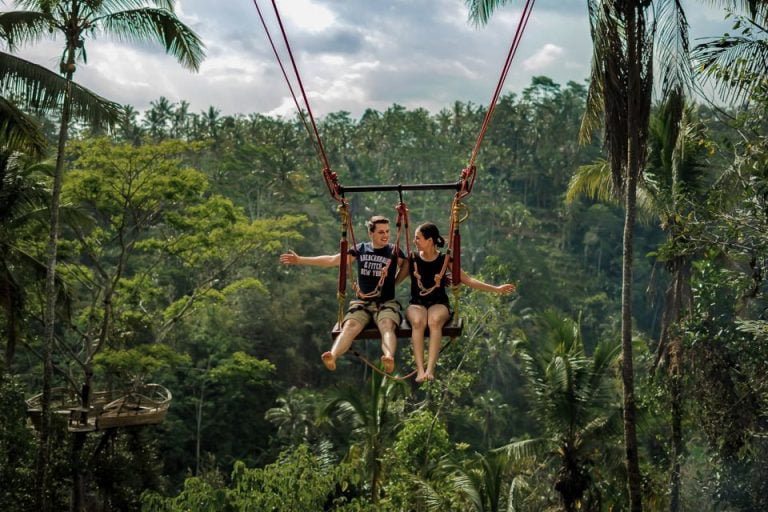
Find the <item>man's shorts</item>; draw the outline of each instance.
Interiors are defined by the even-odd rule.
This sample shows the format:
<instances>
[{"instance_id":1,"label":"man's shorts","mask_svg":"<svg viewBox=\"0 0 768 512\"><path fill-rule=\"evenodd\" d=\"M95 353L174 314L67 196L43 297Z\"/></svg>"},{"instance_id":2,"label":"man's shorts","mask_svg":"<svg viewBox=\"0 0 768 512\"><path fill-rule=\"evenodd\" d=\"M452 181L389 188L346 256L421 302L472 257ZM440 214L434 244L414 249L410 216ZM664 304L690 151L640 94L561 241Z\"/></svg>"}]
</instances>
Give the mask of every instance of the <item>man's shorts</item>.
<instances>
[{"instance_id":1,"label":"man's shorts","mask_svg":"<svg viewBox=\"0 0 768 512\"><path fill-rule=\"evenodd\" d=\"M349 308L344 318L344 323L349 319L353 319L359 322L365 327L372 319L377 326L380 321L385 319L389 319L393 321L396 326L400 324L401 318L400 312L401 307L398 301L392 300L380 303L373 301L351 300Z\"/></svg>"}]
</instances>

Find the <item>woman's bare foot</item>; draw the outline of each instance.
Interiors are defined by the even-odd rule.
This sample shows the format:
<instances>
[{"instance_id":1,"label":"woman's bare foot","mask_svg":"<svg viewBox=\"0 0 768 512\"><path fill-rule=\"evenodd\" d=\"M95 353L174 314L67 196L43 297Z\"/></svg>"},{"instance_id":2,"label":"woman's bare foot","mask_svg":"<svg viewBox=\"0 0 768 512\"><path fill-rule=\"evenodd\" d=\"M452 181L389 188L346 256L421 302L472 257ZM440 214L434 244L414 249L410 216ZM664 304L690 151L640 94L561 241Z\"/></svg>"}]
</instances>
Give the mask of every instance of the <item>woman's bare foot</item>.
<instances>
[{"instance_id":1,"label":"woman's bare foot","mask_svg":"<svg viewBox=\"0 0 768 512\"><path fill-rule=\"evenodd\" d=\"M391 373L394 369L395 363L394 358L390 356L385 355L381 357L381 361L383 369L385 373Z\"/></svg>"},{"instance_id":2,"label":"woman's bare foot","mask_svg":"<svg viewBox=\"0 0 768 512\"><path fill-rule=\"evenodd\" d=\"M434 380L434 376L433 372L429 371L427 371L424 375L423 381L430 381Z\"/></svg>"},{"instance_id":3,"label":"woman's bare foot","mask_svg":"<svg viewBox=\"0 0 768 512\"><path fill-rule=\"evenodd\" d=\"M425 378L425 374L423 371L419 371L416 376L415 378L415 382L419 383L423 382Z\"/></svg>"},{"instance_id":4,"label":"woman's bare foot","mask_svg":"<svg viewBox=\"0 0 768 512\"><path fill-rule=\"evenodd\" d=\"M336 358L329 350L321 355L321 358L326 368L330 371L335 371L336 367Z\"/></svg>"}]
</instances>

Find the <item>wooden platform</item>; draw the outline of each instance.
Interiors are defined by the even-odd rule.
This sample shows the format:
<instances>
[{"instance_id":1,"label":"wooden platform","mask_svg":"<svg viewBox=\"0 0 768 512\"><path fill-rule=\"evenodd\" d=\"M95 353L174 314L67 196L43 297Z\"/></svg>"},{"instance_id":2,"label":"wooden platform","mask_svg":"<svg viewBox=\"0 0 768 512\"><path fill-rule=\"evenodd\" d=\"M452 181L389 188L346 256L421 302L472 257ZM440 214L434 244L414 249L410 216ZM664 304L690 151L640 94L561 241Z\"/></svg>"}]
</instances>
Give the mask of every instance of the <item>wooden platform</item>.
<instances>
[{"instance_id":1,"label":"wooden platform","mask_svg":"<svg viewBox=\"0 0 768 512\"><path fill-rule=\"evenodd\" d=\"M463 320L460 318L445 325L442 330L444 337L457 337L461 335L463 327ZM359 333L355 338L356 340L361 339L380 339L380 333L377 326L373 323L369 323L364 330ZM397 338L410 338L412 333L411 327L407 319L403 319L396 331ZM333 340L341 331L340 325L336 323L330 333ZM425 328L425 339L429 337L429 328Z\"/></svg>"}]
</instances>

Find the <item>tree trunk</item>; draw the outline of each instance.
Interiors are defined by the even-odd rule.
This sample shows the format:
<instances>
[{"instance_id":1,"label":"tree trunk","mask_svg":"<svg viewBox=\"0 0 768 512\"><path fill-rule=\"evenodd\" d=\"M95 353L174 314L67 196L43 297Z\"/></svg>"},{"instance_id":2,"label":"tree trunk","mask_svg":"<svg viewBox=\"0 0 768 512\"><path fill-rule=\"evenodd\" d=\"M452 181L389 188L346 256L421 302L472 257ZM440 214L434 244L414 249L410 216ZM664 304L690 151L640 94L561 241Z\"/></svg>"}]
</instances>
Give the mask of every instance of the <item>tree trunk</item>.
<instances>
[{"instance_id":1,"label":"tree trunk","mask_svg":"<svg viewBox=\"0 0 768 512\"><path fill-rule=\"evenodd\" d=\"M680 470L683 453L682 412L682 378L680 369L681 347L679 339L675 339L670 348L670 374L671 380L670 385L672 416L672 463L670 479L670 512L678 512L681 510L680 503L680 493L681 477Z\"/></svg>"},{"instance_id":2,"label":"tree trunk","mask_svg":"<svg viewBox=\"0 0 768 512\"><path fill-rule=\"evenodd\" d=\"M55 337L55 322L57 291L56 282L57 247L59 231L59 212L66 141L68 136L68 125L71 113L71 86L72 72L68 72L66 92L63 104L51 198L49 239L47 244L44 318L45 324L42 352L43 362L42 405L39 447L37 456L36 481L39 492L38 499L40 511L46 512L50 510L49 494L50 490L49 481L51 412L50 407L53 368L52 353ZM68 60L74 67L74 53L70 51Z\"/></svg>"},{"instance_id":3,"label":"tree trunk","mask_svg":"<svg viewBox=\"0 0 768 512\"><path fill-rule=\"evenodd\" d=\"M84 494L83 465L82 456L87 434L84 432L75 432L74 435L70 462L72 473L72 484L70 510L73 512L85 512Z\"/></svg>"},{"instance_id":4,"label":"tree trunk","mask_svg":"<svg viewBox=\"0 0 768 512\"><path fill-rule=\"evenodd\" d=\"M636 427L636 406L634 380L632 336L632 309L633 251L634 229L636 217L636 197L637 183L643 159L642 150L638 131L644 128L641 123L645 122L640 115L643 100L641 91L643 56L639 54L643 35L638 28L642 20L637 18L643 7L636 2L626 2L625 7L627 42L627 114L626 118L628 138L624 186L625 220L623 238L622 307L622 325L621 329L622 351L623 415L629 508L630 512L642 512L642 495Z\"/></svg>"},{"instance_id":5,"label":"tree trunk","mask_svg":"<svg viewBox=\"0 0 768 512\"><path fill-rule=\"evenodd\" d=\"M632 341L632 295L633 235L636 212L636 188L637 180L630 170L626 185L625 203L626 207L623 243L622 313L622 364L621 371L623 387L624 431L630 508L631 512L638 512L642 510L641 494L641 479L640 475L636 428L636 407L634 385L633 352Z\"/></svg>"},{"instance_id":6,"label":"tree trunk","mask_svg":"<svg viewBox=\"0 0 768 512\"><path fill-rule=\"evenodd\" d=\"M200 395L196 415L196 437L195 476L200 476L200 471L201 442L202 440L202 425L204 398L206 380L210 371L211 363L211 356L209 356L204 377L201 384Z\"/></svg>"}]
</instances>

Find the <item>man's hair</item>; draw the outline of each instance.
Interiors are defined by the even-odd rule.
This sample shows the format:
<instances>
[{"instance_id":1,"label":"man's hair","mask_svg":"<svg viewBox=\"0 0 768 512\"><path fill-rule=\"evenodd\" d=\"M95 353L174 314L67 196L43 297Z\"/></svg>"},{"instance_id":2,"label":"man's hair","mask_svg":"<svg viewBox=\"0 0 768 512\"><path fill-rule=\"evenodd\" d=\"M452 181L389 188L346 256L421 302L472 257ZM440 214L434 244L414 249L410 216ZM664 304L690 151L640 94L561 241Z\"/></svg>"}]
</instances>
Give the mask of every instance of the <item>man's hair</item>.
<instances>
[{"instance_id":1,"label":"man's hair","mask_svg":"<svg viewBox=\"0 0 768 512\"><path fill-rule=\"evenodd\" d=\"M377 224L389 224L390 220L384 216L376 215L370 218L366 223L367 228L369 233L375 232Z\"/></svg>"}]
</instances>

